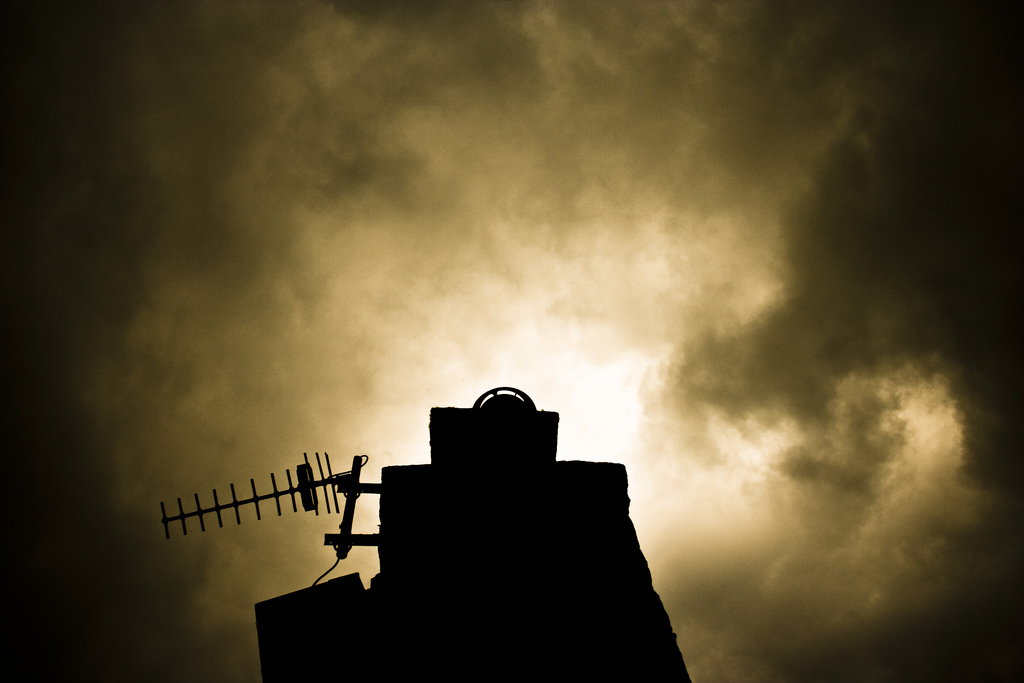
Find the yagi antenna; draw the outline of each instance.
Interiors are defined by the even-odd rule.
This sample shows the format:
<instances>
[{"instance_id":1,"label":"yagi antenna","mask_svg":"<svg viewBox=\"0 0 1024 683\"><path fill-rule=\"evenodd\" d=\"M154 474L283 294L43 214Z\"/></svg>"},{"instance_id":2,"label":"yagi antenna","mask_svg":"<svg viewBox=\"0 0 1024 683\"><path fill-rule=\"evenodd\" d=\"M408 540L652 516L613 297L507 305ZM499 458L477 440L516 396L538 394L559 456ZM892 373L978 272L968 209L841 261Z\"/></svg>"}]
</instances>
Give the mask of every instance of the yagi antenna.
<instances>
[{"instance_id":1,"label":"yagi antenna","mask_svg":"<svg viewBox=\"0 0 1024 683\"><path fill-rule=\"evenodd\" d=\"M186 519L198 517L201 531L206 531L204 515L216 514L218 525L223 528L222 511L233 509L237 524L241 523L239 507L250 504L255 506L257 520L261 519L260 501L274 499L278 516L282 515L281 498L289 495L294 512L298 511L295 497L297 493L305 511L313 511L319 516L319 497L316 489L322 489L326 512L332 514L331 499L334 503L334 512L341 512L337 492L342 492L346 499L342 532L347 538L331 539L335 541L324 545L370 545L369 539L356 538L364 535L350 533L355 500L361 493L380 493L380 484L364 483L359 481L360 470L368 460L368 456L360 455L353 458L352 471L338 474L333 473L329 457L325 451L327 472L325 476L319 453L315 454L319 479L315 475L307 454L303 453L305 461L296 467L297 482L293 483L290 471L286 469L288 489L278 490L275 475L271 473L272 492L261 495L257 493L254 479L249 479L253 496L241 500L237 498L235 484L231 483L231 502L220 503L217 490L213 489L213 506L203 508L198 493L194 493L195 509L186 513L181 498L177 498L178 514L168 516L163 502L161 502L162 521L166 538L170 539L169 524L180 521L184 536L188 533ZM327 496L327 487L331 487L331 495ZM376 534L372 544L376 545Z\"/></svg>"}]
</instances>

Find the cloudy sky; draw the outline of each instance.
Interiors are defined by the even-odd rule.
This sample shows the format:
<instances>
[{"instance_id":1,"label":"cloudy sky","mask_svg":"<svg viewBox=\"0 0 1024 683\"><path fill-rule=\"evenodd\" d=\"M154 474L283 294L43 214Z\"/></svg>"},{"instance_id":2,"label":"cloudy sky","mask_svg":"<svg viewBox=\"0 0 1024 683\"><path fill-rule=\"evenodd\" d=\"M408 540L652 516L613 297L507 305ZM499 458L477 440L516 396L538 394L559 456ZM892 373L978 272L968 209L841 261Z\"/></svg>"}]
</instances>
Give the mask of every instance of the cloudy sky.
<instances>
[{"instance_id":1,"label":"cloudy sky","mask_svg":"<svg viewBox=\"0 0 1024 683\"><path fill-rule=\"evenodd\" d=\"M3 496L5 612L20 632L11 644L39 668L75 680L254 681L259 673L253 603L310 585L335 559L320 543L339 520L294 513L164 540L158 504L254 479L261 489L312 452L330 452L337 469L367 452L369 481L386 465L427 462L430 406L468 406L487 388L512 384L561 415L559 458L625 462L638 534L694 681L1008 681L1024 670L1021 388L1021 61L1015 22L976 3L893 8L886 3L535 2L417 3L220 2L48 4L4 12L3 370L8 440ZM375 551L357 548L337 572L376 573ZM356 531L375 531L375 502L361 498ZM521 547L517 561L542 571L544 561Z\"/></svg>"}]
</instances>

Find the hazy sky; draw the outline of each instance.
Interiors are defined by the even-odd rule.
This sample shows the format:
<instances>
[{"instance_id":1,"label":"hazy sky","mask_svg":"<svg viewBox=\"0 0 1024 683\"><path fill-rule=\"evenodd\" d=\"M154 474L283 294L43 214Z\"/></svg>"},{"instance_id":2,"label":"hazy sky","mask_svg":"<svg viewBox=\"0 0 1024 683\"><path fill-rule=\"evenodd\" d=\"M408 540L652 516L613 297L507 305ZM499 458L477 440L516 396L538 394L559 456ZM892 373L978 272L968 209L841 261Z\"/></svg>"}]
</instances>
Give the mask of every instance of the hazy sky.
<instances>
[{"instance_id":1,"label":"hazy sky","mask_svg":"<svg viewBox=\"0 0 1024 683\"><path fill-rule=\"evenodd\" d=\"M1009 16L975 3L892 8L888 3L680 2L235 2L34 4L4 13L3 371L9 443L3 500L5 612L20 632L12 644L44 671L83 681L244 681L259 678L253 603L310 585L334 560L321 535L336 530L337 517L289 514L164 540L158 504L255 479L261 492L309 453L329 451L337 470L367 452L366 480L377 481L382 465L428 462L428 413L431 406L465 406L492 386L515 385L561 416L559 458L625 462L637 532L694 681L982 681L1015 679L1024 670L1021 418L1022 104L1020 42ZM374 549L356 549L334 574L359 571L366 585L378 569ZM376 530L375 500L359 500L356 531ZM545 560L520 546L514 561L542 573ZM444 519L438 534L458 529L459 519Z\"/></svg>"}]
</instances>

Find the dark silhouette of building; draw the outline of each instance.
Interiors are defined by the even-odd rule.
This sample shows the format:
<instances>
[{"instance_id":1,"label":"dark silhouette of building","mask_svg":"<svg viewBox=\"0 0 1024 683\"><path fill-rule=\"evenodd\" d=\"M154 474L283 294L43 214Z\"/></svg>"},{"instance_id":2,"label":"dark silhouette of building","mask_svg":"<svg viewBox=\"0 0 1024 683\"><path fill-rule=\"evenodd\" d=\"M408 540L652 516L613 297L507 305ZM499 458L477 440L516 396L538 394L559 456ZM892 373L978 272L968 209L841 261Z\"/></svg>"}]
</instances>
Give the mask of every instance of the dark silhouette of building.
<instances>
[{"instance_id":1,"label":"dark silhouette of building","mask_svg":"<svg viewBox=\"0 0 1024 683\"><path fill-rule=\"evenodd\" d=\"M558 413L537 410L528 395L508 387L484 393L473 408L433 408L430 423L431 465L392 466L382 469L380 492L379 572L367 590L356 573L256 604L263 682L357 678L393 680L436 674L441 680L512 680L554 675L576 680L689 681L667 614L658 596L629 515L626 470L622 464L556 460ZM342 558L348 547L345 538L335 537Z\"/></svg>"}]
</instances>

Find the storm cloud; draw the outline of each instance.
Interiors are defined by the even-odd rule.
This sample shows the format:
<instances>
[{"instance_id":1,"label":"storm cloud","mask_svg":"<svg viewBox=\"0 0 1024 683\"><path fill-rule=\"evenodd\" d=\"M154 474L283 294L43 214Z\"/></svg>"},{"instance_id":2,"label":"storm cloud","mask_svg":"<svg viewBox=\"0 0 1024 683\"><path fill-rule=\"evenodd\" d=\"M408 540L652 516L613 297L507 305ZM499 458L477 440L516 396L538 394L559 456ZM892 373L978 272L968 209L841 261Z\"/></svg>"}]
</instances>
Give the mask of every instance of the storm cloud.
<instances>
[{"instance_id":1,"label":"storm cloud","mask_svg":"<svg viewBox=\"0 0 1024 683\"><path fill-rule=\"evenodd\" d=\"M369 453L368 480L389 464L426 462L429 407L468 404L491 386L515 385L561 416L559 458L626 462L630 477L631 513L694 681L1012 680L1020 673L1021 470L1020 61L1008 18L990 6L947 4L897 9L882 3L259 3L41 6L5 11L4 371L10 439L3 502L8 614L23 615L15 646L56 676L81 680L251 680L259 676L252 603L306 586L334 561L318 540L335 522L295 514L164 540L157 505L254 478L261 488L308 452ZM342 571L376 572L376 557L356 550ZM356 526L375 530L374 502L361 500ZM544 561L517 547L517 560L542 571Z\"/></svg>"}]
</instances>

